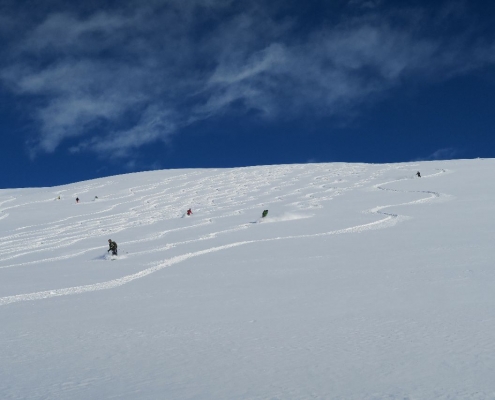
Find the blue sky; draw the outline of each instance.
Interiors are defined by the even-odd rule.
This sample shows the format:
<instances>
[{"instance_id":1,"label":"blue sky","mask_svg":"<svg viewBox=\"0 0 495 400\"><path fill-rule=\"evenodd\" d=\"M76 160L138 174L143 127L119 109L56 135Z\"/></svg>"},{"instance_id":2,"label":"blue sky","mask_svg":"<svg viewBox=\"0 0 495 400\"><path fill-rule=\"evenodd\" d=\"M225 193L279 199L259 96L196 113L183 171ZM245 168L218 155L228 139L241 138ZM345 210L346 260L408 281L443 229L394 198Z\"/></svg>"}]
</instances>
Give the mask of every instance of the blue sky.
<instances>
[{"instance_id":1,"label":"blue sky","mask_svg":"<svg viewBox=\"0 0 495 400\"><path fill-rule=\"evenodd\" d=\"M0 5L0 164L2 171L0 187L49 186L122 173L167 168L228 167L268 164L347 161L373 163L495 156L495 112L495 3L483 1L330 0L325 1L139 0L69 2L64 0L27 1L1 0Z\"/></svg>"}]
</instances>

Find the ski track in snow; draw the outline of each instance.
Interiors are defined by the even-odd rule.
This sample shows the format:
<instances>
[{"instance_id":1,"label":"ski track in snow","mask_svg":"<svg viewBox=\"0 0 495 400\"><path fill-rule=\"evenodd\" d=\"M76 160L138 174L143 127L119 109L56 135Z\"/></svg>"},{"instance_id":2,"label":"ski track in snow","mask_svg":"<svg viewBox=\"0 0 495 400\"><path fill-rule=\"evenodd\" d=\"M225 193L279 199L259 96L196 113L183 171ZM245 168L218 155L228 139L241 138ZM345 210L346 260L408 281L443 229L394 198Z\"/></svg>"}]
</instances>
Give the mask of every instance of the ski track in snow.
<instances>
[{"instance_id":1,"label":"ski track in snow","mask_svg":"<svg viewBox=\"0 0 495 400\"><path fill-rule=\"evenodd\" d=\"M380 178L384 173L405 168L388 166L371 174L368 179L359 179L353 184L345 186L353 175L358 175L366 170L363 165L347 166L324 165L307 170L300 165L266 167L266 176L247 168L217 174L206 180L202 178L202 171L191 172L152 183L136 186L111 196L104 196L97 202L113 202L110 206L100 211L77 215L51 222L17 228L16 232L0 238L0 263L34 253L57 251L94 237L98 238L137 227L156 224L163 221L180 218L185 205L191 205L204 219L190 225L159 231L141 239L121 242L120 247L137 243L157 241L167 235L209 225L220 219L251 213L279 202L290 200L286 204L301 211L292 211L262 222L274 223L311 217L305 211L322 207L324 203L355 189L369 187L371 181ZM384 186L410 179L406 177L372 185L372 189L395 192L428 194L423 198L403 203L378 206L364 212L384 216L377 221L326 232L239 241L184 254L150 264L148 268L120 278L93 284L0 297L0 306L23 301L38 300L115 288L149 275L162 269L192 258L241 246L263 242L310 238L361 232L391 227L410 217L383 211L392 207L421 204L439 199L447 200L449 196L432 191L405 191L388 188ZM176 247L207 240L250 228L254 223L246 222L223 230L211 232L192 239L173 242L126 255L128 259L142 254L159 253ZM103 248L98 246L58 256L0 266L0 269L34 265L77 257ZM101 184L85 185L72 188L70 196L88 192L94 189L111 187L113 181L109 180ZM36 204L55 200L51 198L11 206L0 211ZM293 191L287 189L308 178L312 178L308 188L299 187ZM447 172L439 169L439 172L425 176L420 179L436 177ZM267 195L255 197L251 194L263 190ZM0 201L0 206L16 198ZM215 215L219 208L223 211L221 215ZM9 214L3 214L0 219L6 218ZM90 202L77 205L88 206ZM285 193L277 195L283 188ZM267 201L258 202L261 197ZM286 175L297 175L291 178Z\"/></svg>"}]
</instances>

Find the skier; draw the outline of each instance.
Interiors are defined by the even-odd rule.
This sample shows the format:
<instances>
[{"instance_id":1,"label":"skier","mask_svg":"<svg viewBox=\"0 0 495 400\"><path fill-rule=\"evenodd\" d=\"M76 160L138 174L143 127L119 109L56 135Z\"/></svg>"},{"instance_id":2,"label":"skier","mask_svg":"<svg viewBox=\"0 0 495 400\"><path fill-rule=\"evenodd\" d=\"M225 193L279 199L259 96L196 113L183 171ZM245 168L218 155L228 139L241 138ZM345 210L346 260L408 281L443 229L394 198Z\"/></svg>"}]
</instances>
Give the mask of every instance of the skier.
<instances>
[{"instance_id":1,"label":"skier","mask_svg":"<svg viewBox=\"0 0 495 400\"><path fill-rule=\"evenodd\" d=\"M415 174L419 177L421 177L421 175L419 171Z\"/></svg>"},{"instance_id":2,"label":"skier","mask_svg":"<svg viewBox=\"0 0 495 400\"><path fill-rule=\"evenodd\" d=\"M107 253L111 251L112 251L112 255L117 256L117 243L113 241L110 239L108 239L109 247L109 251L108 249Z\"/></svg>"},{"instance_id":3,"label":"skier","mask_svg":"<svg viewBox=\"0 0 495 400\"><path fill-rule=\"evenodd\" d=\"M76 203L79 203L79 198L77 196L76 201Z\"/></svg>"},{"instance_id":4,"label":"skier","mask_svg":"<svg viewBox=\"0 0 495 400\"><path fill-rule=\"evenodd\" d=\"M265 218L267 216L268 212L268 210L264 210L262 214L262 218Z\"/></svg>"},{"instance_id":5,"label":"skier","mask_svg":"<svg viewBox=\"0 0 495 400\"><path fill-rule=\"evenodd\" d=\"M193 214L191 208L189 208L186 213L188 216L192 215Z\"/></svg>"}]
</instances>

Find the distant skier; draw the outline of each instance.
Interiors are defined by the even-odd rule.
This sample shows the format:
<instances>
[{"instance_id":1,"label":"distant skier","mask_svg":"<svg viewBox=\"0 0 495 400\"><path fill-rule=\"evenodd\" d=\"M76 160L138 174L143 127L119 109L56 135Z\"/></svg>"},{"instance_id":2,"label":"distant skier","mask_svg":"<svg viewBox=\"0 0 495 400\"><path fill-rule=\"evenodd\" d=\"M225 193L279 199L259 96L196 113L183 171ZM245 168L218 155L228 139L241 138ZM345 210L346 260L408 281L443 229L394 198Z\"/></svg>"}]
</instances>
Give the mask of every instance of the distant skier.
<instances>
[{"instance_id":1,"label":"distant skier","mask_svg":"<svg viewBox=\"0 0 495 400\"><path fill-rule=\"evenodd\" d=\"M267 216L268 212L268 210L264 210L262 213L262 218L265 218Z\"/></svg>"},{"instance_id":2,"label":"distant skier","mask_svg":"<svg viewBox=\"0 0 495 400\"><path fill-rule=\"evenodd\" d=\"M419 177L421 177L421 175L419 171L415 174Z\"/></svg>"},{"instance_id":3,"label":"distant skier","mask_svg":"<svg viewBox=\"0 0 495 400\"><path fill-rule=\"evenodd\" d=\"M188 216L192 215L193 213L191 209L192 208L189 208L186 213Z\"/></svg>"},{"instance_id":4,"label":"distant skier","mask_svg":"<svg viewBox=\"0 0 495 400\"><path fill-rule=\"evenodd\" d=\"M117 243L113 241L110 239L108 239L109 247L109 251L108 249L107 253L111 251L112 251L112 255L117 256Z\"/></svg>"},{"instance_id":5,"label":"distant skier","mask_svg":"<svg viewBox=\"0 0 495 400\"><path fill-rule=\"evenodd\" d=\"M79 198L77 196L76 201L76 203L79 203Z\"/></svg>"}]
</instances>

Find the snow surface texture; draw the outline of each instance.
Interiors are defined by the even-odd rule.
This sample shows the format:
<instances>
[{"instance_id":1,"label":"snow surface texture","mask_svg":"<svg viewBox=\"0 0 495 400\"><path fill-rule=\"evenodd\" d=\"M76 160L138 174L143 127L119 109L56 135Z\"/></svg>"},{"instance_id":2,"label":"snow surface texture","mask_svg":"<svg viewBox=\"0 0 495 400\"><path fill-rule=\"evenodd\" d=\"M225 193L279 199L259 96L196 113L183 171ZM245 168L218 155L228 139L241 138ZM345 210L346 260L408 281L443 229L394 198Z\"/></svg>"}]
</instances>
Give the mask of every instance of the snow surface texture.
<instances>
[{"instance_id":1,"label":"snow surface texture","mask_svg":"<svg viewBox=\"0 0 495 400\"><path fill-rule=\"evenodd\" d=\"M493 266L493 217L495 213L495 188L490 184L495 160L467 160L380 165L348 164L285 165L234 169L161 171L124 175L52 188L0 190L0 399L495 399L495 270ZM106 251L109 237L119 244L119 257L110 257ZM268 217L261 219L262 210L269 209ZM184 216L190 206L195 214Z\"/></svg>"}]
</instances>

